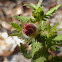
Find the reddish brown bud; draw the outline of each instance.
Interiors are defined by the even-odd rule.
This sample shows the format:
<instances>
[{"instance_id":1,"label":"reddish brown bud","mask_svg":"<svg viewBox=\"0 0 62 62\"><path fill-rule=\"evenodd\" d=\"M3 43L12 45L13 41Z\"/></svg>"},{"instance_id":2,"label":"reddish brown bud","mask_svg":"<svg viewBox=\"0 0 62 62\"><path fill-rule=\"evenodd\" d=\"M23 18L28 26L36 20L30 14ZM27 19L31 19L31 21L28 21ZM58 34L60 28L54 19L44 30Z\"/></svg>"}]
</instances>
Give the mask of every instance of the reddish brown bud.
<instances>
[{"instance_id":1,"label":"reddish brown bud","mask_svg":"<svg viewBox=\"0 0 62 62\"><path fill-rule=\"evenodd\" d=\"M23 33L28 36L34 36L36 32L36 28L37 29L35 25L31 23L26 23L28 24L24 24L23 27Z\"/></svg>"}]
</instances>

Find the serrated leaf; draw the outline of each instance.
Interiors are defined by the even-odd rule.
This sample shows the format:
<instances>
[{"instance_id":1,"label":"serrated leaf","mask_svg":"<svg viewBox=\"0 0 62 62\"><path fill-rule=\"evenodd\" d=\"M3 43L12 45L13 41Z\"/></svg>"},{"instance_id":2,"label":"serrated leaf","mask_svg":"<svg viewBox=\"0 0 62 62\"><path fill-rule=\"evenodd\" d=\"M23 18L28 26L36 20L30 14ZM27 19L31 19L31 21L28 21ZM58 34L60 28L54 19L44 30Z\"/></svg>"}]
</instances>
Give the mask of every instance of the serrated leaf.
<instances>
[{"instance_id":1,"label":"serrated leaf","mask_svg":"<svg viewBox=\"0 0 62 62\"><path fill-rule=\"evenodd\" d=\"M56 30L56 26L57 27L59 23L56 23L51 32L51 35L53 35L55 30Z\"/></svg>"},{"instance_id":2,"label":"serrated leaf","mask_svg":"<svg viewBox=\"0 0 62 62\"><path fill-rule=\"evenodd\" d=\"M9 36L21 36L22 34L23 33L15 30L11 33L13 34L9 34Z\"/></svg>"},{"instance_id":3,"label":"serrated leaf","mask_svg":"<svg viewBox=\"0 0 62 62\"><path fill-rule=\"evenodd\" d=\"M58 41L62 41L62 34L58 34L53 40Z\"/></svg>"},{"instance_id":4,"label":"serrated leaf","mask_svg":"<svg viewBox=\"0 0 62 62\"><path fill-rule=\"evenodd\" d=\"M42 62L46 61L46 58L44 57L40 57L35 60L32 60L32 62Z\"/></svg>"},{"instance_id":5,"label":"serrated leaf","mask_svg":"<svg viewBox=\"0 0 62 62\"><path fill-rule=\"evenodd\" d=\"M37 9L40 7L43 0L39 0L38 4L37 5Z\"/></svg>"},{"instance_id":6,"label":"serrated leaf","mask_svg":"<svg viewBox=\"0 0 62 62\"><path fill-rule=\"evenodd\" d=\"M50 46L52 47L50 48L52 51L56 51L58 49L54 46Z\"/></svg>"},{"instance_id":7,"label":"serrated leaf","mask_svg":"<svg viewBox=\"0 0 62 62\"><path fill-rule=\"evenodd\" d=\"M29 53L28 53L25 48L23 44L21 42L21 51L23 54L25 58L30 59L31 57L30 51Z\"/></svg>"},{"instance_id":8,"label":"serrated leaf","mask_svg":"<svg viewBox=\"0 0 62 62\"><path fill-rule=\"evenodd\" d=\"M31 53L33 57L34 55L42 46L42 44L38 42L33 42L32 44L32 48Z\"/></svg>"},{"instance_id":9,"label":"serrated leaf","mask_svg":"<svg viewBox=\"0 0 62 62\"><path fill-rule=\"evenodd\" d=\"M37 51L34 55L32 59L32 62L37 62L35 61L39 62L38 61L44 62L48 59L45 58L47 58L49 54L46 48L41 48L41 49Z\"/></svg>"},{"instance_id":10,"label":"serrated leaf","mask_svg":"<svg viewBox=\"0 0 62 62\"><path fill-rule=\"evenodd\" d=\"M11 23L11 25L15 28L20 31L22 31L22 29L19 25L15 23Z\"/></svg>"},{"instance_id":11,"label":"serrated leaf","mask_svg":"<svg viewBox=\"0 0 62 62\"><path fill-rule=\"evenodd\" d=\"M47 27L47 25L45 21L42 21L42 22L41 26L42 24L41 28L43 32Z\"/></svg>"},{"instance_id":12,"label":"serrated leaf","mask_svg":"<svg viewBox=\"0 0 62 62\"><path fill-rule=\"evenodd\" d=\"M25 22L35 22L36 21L34 17L30 17L20 16L14 16L14 17L22 22L23 25Z\"/></svg>"},{"instance_id":13,"label":"serrated leaf","mask_svg":"<svg viewBox=\"0 0 62 62\"><path fill-rule=\"evenodd\" d=\"M26 6L30 7L34 9L36 9L36 5L32 3L28 4L24 4L24 6Z\"/></svg>"},{"instance_id":14,"label":"serrated leaf","mask_svg":"<svg viewBox=\"0 0 62 62\"><path fill-rule=\"evenodd\" d=\"M25 21L30 21L30 17L20 16L14 16L15 18L19 20L23 23L27 22Z\"/></svg>"},{"instance_id":15,"label":"serrated leaf","mask_svg":"<svg viewBox=\"0 0 62 62\"><path fill-rule=\"evenodd\" d=\"M48 16L54 13L61 5L61 4L58 5L50 9L51 10L47 12L46 15Z\"/></svg>"}]
</instances>

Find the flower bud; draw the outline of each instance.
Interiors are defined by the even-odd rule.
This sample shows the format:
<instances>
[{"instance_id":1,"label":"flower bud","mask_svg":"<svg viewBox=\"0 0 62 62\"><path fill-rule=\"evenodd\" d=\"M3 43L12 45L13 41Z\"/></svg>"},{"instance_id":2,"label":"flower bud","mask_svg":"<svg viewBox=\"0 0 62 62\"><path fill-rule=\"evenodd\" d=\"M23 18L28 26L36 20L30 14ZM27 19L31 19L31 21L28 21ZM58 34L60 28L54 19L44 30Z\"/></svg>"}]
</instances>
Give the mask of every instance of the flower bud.
<instances>
[{"instance_id":1,"label":"flower bud","mask_svg":"<svg viewBox=\"0 0 62 62\"><path fill-rule=\"evenodd\" d=\"M28 24L24 24L23 27L23 33L28 36L33 37L35 37L36 36L37 28L34 24L30 23L26 23Z\"/></svg>"}]
</instances>

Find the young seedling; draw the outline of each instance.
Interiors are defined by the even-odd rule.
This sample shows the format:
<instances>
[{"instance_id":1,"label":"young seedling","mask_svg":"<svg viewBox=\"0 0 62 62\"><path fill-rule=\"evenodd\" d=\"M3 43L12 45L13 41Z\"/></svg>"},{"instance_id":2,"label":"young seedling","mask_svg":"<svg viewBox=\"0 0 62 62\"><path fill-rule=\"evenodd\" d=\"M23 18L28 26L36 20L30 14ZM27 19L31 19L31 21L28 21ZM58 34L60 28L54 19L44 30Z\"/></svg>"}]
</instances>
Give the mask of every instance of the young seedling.
<instances>
[{"instance_id":1,"label":"young seedling","mask_svg":"<svg viewBox=\"0 0 62 62\"><path fill-rule=\"evenodd\" d=\"M30 58L32 58L32 61L30 62L62 62L62 58L57 57L54 53L55 50L56 52L58 48L55 47L55 45L62 45L62 34L57 34L57 32L56 28L58 25L58 23L55 23L57 24L53 27L51 27L50 23L45 23L47 22L46 18L47 20L51 15L52 14L62 5L60 4L58 5L53 8L49 9L51 10L46 13L43 12L44 8L45 7L41 6L42 0L39 0L38 4L36 5L32 3L28 4L26 4L24 5L32 8L33 8L32 12L32 16L31 17L17 16L15 15L14 17L19 20L20 20L22 24L20 27L19 25L15 23L11 23L11 25L15 28L17 29L15 30L14 30L12 35L15 36L17 36L22 39L25 40L26 43L28 43L28 46L31 45L31 51L28 52L24 45L21 43L21 51L25 57L29 59Z\"/></svg>"}]
</instances>

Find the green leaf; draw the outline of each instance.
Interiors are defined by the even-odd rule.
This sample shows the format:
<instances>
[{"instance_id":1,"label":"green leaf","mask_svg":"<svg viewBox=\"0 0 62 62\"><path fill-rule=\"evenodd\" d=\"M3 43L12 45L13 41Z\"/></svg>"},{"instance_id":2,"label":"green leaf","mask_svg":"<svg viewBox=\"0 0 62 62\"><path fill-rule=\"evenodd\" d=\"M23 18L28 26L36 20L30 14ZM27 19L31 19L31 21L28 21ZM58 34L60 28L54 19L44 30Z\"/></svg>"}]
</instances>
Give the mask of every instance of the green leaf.
<instances>
[{"instance_id":1,"label":"green leaf","mask_svg":"<svg viewBox=\"0 0 62 62\"><path fill-rule=\"evenodd\" d=\"M51 49L53 51L57 51L57 48L55 46L51 46L50 50Z\"/></svg>"},{"instance_id":2,"label":"green leaf","mask_svg":"<svg viewBox=\"0 0 62 62\"><path fill-rule=\"evenodd\" d=\"M37 5L37 9L40 7L43 0L39 0L38 4Z\"/></svg>"},{"instance_id":3,"label":"green leaf","mask_svg":"<svg viewBox=\"0 0 62 62\"><path fill-rule=\"evenodd\" d=\"M31 53L33 57L34 55L42 46L42 44L38 42L33 42L32 44L32 48Z\"/></svg>"},{"instance_id":4,"label":"green leaf","mask_svg":"<svg viewBox=\"0 0 62 62\"><path fill-rule=\"evenodd\" d=\"M17 16L15 15L14 17L19 20L23 23L28 22L26 21L30 21L30 17L21 16Z\"/></svg>"},{"instance_id":5,"label":"green leaf","mask_svg":"<svg viewBox=\"0 0 62 62\"><path fill-rule=\"evenodd\" d=\"M30 17L20 16L14 16L14 17L22 22L23 25L25 22L35 22L36 21L34 17Z\"/></svg>"},{"instance_id":6,"label":"green leaf","mask_svg":"<svg viewBox=\"0 0 62 62\"><path fill-rule=\"evenodd\" d=\"M49 23L48 26L48 33L50 33L51 27Z\"/></svg>"},{"instance_id":7,"label":"green leaf","mask_svg":"<svg viewBox=\"0 0 62 62\"><path fill-rule=\"evenodd\" d=\"M11 25L15 28L20 31L22 31L22 29L19 25L15 23L11 23Z\"/></svg>"},{"instance_id":8,"label":"green leaf","mask_svg":"<svg viewBox=\"0 0 62 62\"><path fill-rule=\"evenodd\" d=\"M44 31L47 29L47 25L45 21L42 21L42 22L41 26L42 24L41 28L43 32Z\"/></svg>"},{"instance_id":9,"label":"green leaf","mask_svg":"<svg viewBox=\"0 0 62 62\"><path fill-rule=\"evenodd\" d=\"M46 48L41 48L41 49L37 51L34 55L32 59L32 62L40 62L38 61L42 62L45 62L46 61L49 54Z\"/></svg>"},{"instance_id":10,"label":"green leaf","mask_svg":"<svg viewBox=\"0 0 62 62\"><path fill-rule=\"evenodd\" d=\"M41 16L45 15L44 14L43 10L42 12L43 8L41 8L43 7L39 8L36 10L39 14L40 13Z\"/></svg>"},{"instance_id":11,"label":"green leaf","mask_svg":"<svg viewBox=\"0 0 62 62\"><path fill-rule=\"evenodd\" d=\"M56 23L51 32L51 35L53 35L55 30L56 30L56 26L57 27L59 23Z\"/></svg>"},{"instance_id":12,"label":"green leaf","mask_svg":"<svg viewBox=\"0 0 62 62\"><path fill-rule=\"evenodd\" d=\"M58 5L57 5L54 7L49 10L51 11L49 11L45 14L43 19L45 19L49 18L50 15L51 17L51 14L55 13L56 10L57 12L58 8L62 5L60 4Z\"/></svg>"},{"instance_id":13,"label":"green leaf","mask_svg":"<svg viewBox=\"0 0 62 62\"><path fill-rule=\"evenodd\" d=\"M46 61L46 58L44 57L40 57L35 60L32 60L32 62L42 62Z\"/></svg>"},{"instance_id":14,"label":"green leaf","mask_svg":"<svg viewBox=\"0 0 62 62\"><path fill-rule=\"evenodd\" d=\"M58 5L50 9L51 10L47 12L46 15L48 16L54 13L61 5L61 4Z\"/></svg>"},{"instance_id":15,"label":"green leaf","mask_svg":"<svg viewBox=\"0 0 62 62\"><path fill-rule=\"evenodd\" d=\"M47 36L49 39L51 28L50 23L48 23L47 32Z\"/></svg>"},{"instance_id":16,"label":"green leaf","mask_svg":"<svg viewBox=\"0 0 62 62\"><path fill-rule=\"evenodd\" d=\"M32 23L36 22L36 20L32 15L30 19L31 23L34 22Z\"/></svg>"},{"instance_id":17,"label":"green leaf","mask_svg":"<svg viewBox=\"0 0 62 62\"><path fill-rule=\"evenodd\" d=\"M9 34L9 36L21 36L22 34L23 33L15 30L11 33L13 34Z\"/></svg>"},{"instance_id":18,"label":"green leaf","mask_svg":"<svg viewBox=\"0 0 62 62\"><path fill-rule=\"evenodd\" d=\"M23 54L25 58L30 59L31 57L31 53L26 51L26 50L23 44L21 42L21 51Z\"/></svg>"},{"instance_id":19,"label":"green leaf","mask_svg":"<svg viewBox=\"0 0 62 62\"><path fill-rule=\"evenodd\" d=\"M36 9L36 5L32 3L28 4L24 4L24 6L26 6L30 7L34 9Z\"/></svg>"},{"instance_id":20,"label":"green leaf","mask_svg":"<svg viewBox=\"0 0 62 62\"><path fill-rule=\"evenodd\" d=\"M53 40L58 41L62 41L62 34L58 34Z\"/></svg>"}]
</instances>

